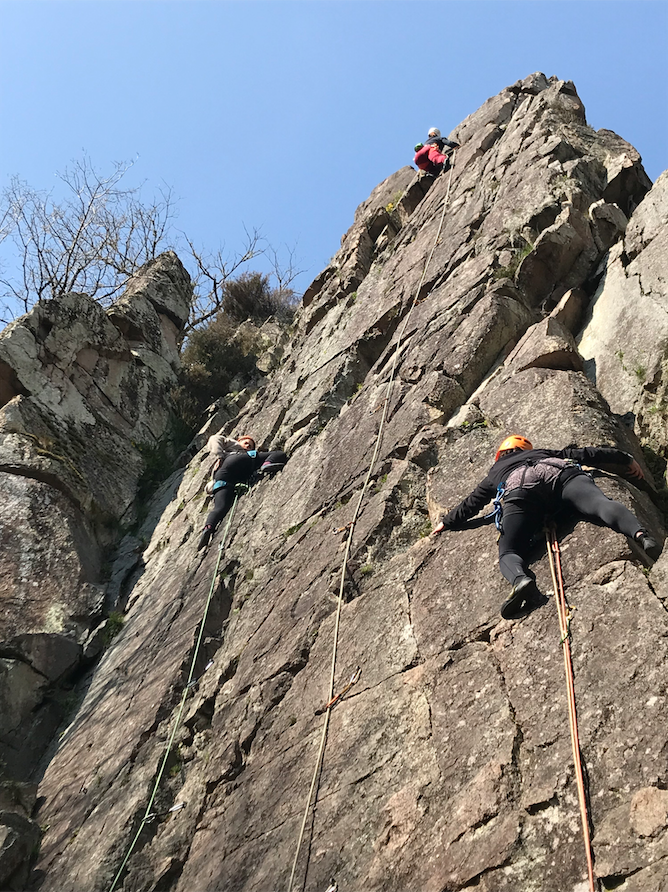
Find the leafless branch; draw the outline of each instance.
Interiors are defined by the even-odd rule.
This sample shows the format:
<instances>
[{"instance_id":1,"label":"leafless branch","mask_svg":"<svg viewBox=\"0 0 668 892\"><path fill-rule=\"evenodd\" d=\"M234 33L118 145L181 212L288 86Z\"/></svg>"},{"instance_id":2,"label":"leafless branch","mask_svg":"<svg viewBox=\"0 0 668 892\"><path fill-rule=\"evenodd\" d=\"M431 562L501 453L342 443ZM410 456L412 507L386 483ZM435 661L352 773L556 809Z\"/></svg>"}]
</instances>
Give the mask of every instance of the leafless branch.
<instances>
[{"instance_id":1,"label":"leafless branch","mask_svg":"<svg viewBox=\"0 0 668 892\"><path fill-rule=\"evenodd\" d=\"M184 235L196 268L194 279L194 292L193 307L187 329L189 330L200 327L211 319L223 309L225 283L245 265L255 258L265 253L264 236L256 229L249 231L244 225L245 239L242 250L231 256L225 254L224 246L214 253L205 253L198 249L189 237Z\"/></svg>"},{"instance_id":2,"label":"leafless branch","mask_svg":"<svg viewBox=\"0 0 668 892\"><path fill-rule=\"evenodd\" d=\"M280 292L286 292L291 284L304 270L297 267L295 248L284 245L285 253L285 259L281 258L275 248L270 247L266 250L266 254L270 259L272 267L272 272L277 284L277 290Z\"/></svg>"},{"instance_id":3,"label":"leafless branch","mask_svg":"<svg viewBox=\"0 0 668 892\"><path fill-rule=\"evenodd\" d=\"M137 269L169 247L169 229L175 210L170 189L161 190L159 198L149 203L140 201L140 188L122 188L120 184L133 163L115 163L109 175L104 176L95 169L88 157L73 162L59 177L64 198L57 201L53 193L35 190L15 177L5 191L0 209L0 242L9 234L12 239L19 267L18 276L0 278L5 302L16 302L25 313L35 300L57 297L73 291L83 292L103 303L108 303Z\"/></svg>"}]
</instances>

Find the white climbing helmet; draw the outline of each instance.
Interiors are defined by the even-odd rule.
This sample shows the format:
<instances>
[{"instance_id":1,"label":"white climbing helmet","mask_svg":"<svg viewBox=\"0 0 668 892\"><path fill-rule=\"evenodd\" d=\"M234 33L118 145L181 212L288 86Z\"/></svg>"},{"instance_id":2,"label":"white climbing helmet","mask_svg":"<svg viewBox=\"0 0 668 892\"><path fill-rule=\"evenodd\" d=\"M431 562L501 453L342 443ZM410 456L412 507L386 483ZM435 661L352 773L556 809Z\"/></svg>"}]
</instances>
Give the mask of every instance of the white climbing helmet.
<instances>
[{"instance_id":1,"label":"white climbing helmet","mask_svg":"<svg viewBox=\"0 0 668 892\"><path fill-rule=\"evenodd\" d=\"M441 136L441 130L435 127L433 127L429 129L428 134L429 137L436 137L440 138Z\"/></svg>"}]
</instances>

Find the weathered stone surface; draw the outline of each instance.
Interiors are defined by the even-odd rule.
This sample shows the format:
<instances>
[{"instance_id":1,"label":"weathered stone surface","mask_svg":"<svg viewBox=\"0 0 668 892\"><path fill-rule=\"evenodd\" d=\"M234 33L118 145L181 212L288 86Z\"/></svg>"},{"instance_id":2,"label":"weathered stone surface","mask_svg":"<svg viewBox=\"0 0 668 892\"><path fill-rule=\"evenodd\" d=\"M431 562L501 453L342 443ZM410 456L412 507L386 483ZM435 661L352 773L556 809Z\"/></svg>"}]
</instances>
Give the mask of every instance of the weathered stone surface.
<instances>
[{"instance_id":1,"label":"weathered stone surface","mask_svg":"<svg viewBox=\"0 0 668 892\"><path fill-rule=\"evenodd\" d=\"M50 681L56 681L74 667L78 661L82 650L73 638L51 633L38 633L36 634L21 634L1 645L2 650L5 655L14 655L30 664L34 670Z\"/></svg>"},{"instance_id":2,"label":"weathered stone surface","mask_svg":"<svg viewBox=\"0 0 668 892\"><path fill-rule=\"evenodd\" d=\"M120 304L122 308L127 308L131 311L136 298L143 298L151 303L158 314L172 320L179 331L184 327L189 317L192 298L192 286L189 275L174 252L169 251L146 263L128 283ZM137 306L141 306L141 301L137 301Z\"/></svg>"},{"instance_id":3,"label":"weathered stone surface","mask_svg":"<svg viewBox=\"0 0 668 892\"><path fill-rule=\"evenodd\" d=\"M507 364L521 371L531 368L550 368L566 370L571 369L578 371L583 371L583 361L577 350L575 340L569 331L553 317L549 317L542 322L531 327L507 359Z\"/></svg>"},{"instance_id":4,"label":"weathered stone surface","mask_svg":"<svg viewBox=\"0 0 668 892\"><path fill-rule=\"evenodd\" d=\"M17 474L0 474L3 498L0 504L0 521L2 532L2 547L0 551L0 625L2 640L8 642L22 634L51 633L72 633L79 636L89 620L98 615L102 607L103 587L94 580L99 579L98 546L85 519L68 498L52 486Z\"/></svg>"},{"instance_id":5,"label":"weathered stone surface","mask_svg":"<svg viewBox=\"0 0 668 892\"><path fill-rule=\"evenodd\" d=\"M16 812L25 816L29 817L34 807L37 793L37 784L33 783L21 783L6 780L0 782L0 812Z\"/></svg>"},{"instance_id":6,"label":"weathered stone surface","mask_svg":"<svg viewBox=\"0 0 668 892\"><path fill-rule=\"evenodd\" d=\"M22 721L33 709L41 698L41 690L44 686L46 680L21 661L2 658L0 662L0 707L3 717L3 737L8 732L15 731Z\"/></svg>"},{"instance_id":7,"label":"weathered stone surface","mask_svg":"<svg viewBox=\"0 0 668 892\"><path fill-rule=\"evenodd\" d=\"M550 314L550 318L554 319L563 325L571 334L576 335L580 330L581 326L589 301L588 295L581 289L576 289L567 291Z\"/></svg>"},{"instance_id":8,"label":"weathered stone surface","mask_svg":"<svg viewBox=\"0 0 668 892\"><path fill-rule=\"evenodd\" d=\"M501 438L516 430L541 445L618 443L646 467L639 443L580 369L572 335L609 240L627 215L649 187L636 151L613 133L591 131L573 84L537 74L506 89L454 130L459 149L452 175L437 177L420 202L409 168L387 179L359 210L335 260L310 288L285 358L224 428L232 433L252 432L263 445L287 444L291 458L279 476L262 480L238 502L219 568L217 548L195 551L207 507L202 493L210 461L202 452L164 485L141 536L149 540L137 562L125 552L116 570L130 583L124 627L100 661L81 705L43 776L39 819L48 825L35 882L43 890L107 890L136 834L159 772L190 667L207 594L214 595L181 724L151 807L157 818L142 832L119 885L127 892L213 890L256 892L287 888L321 736L329 691L337 594L343 590L333 689L339 693L359 665L361 676L331 712L315 806L297 862L294 888L418 892L582 890L586 876L569 735L559 630L552 596L520 621L501 620L498 609L508 590L497 570L495 534L489 525L430 539L432 522L484 477ZM572 518L559 526L567 591L574 610L571 628L583 755L589 777L596 871L610 886L657 891L668 878L664 845L667 730L665 715L668 621L663 558L649 574L639 547L618 534ZM652 491L600 472L595 479L606 493L630 507L661 542L665 523ZM345 541L373 455L375 460L342 579ZM551 592L547 556L539 541L531 562L542 592Z\"/></svg>"},{"instance_id":9,"label":"weathered stone surface","mask_svg":"<svg viewBox=\"0 0 668 892\"><path fill-rule=\"evenodd\" d=\"M168 395L175 382L179 360L175 341L186 314L191 288L187 274L174 254L168 254L145 266L129 285L123 297L107 311L87 296L73 294L41 303L0 333L0 494L0 653L7 665L0 715L0 755L15 777L24 778L33 770L68 706L55 695L59 684L68 680L77 667L90 630L99 624L104 610L104 563L110 547L120 539L120 523L132 521L138 481L146 465L142 449L153 448L167 431L170 418Z\"/></svg>"},{"instance_id":10,"label":"weathered stone surface","mask_svg":"<svg viewBox=\"0 0 668 892\"><path fill-rule=\"evenodd\" d=\"M636 416L636 430L657 444L665 441L668 393L665 355L668 348L668 292L665 263L668 246L668 172L664 172L631 217L626 238L611 249L601 283L594 297L589 317L579 337L579 350L587 362L588 373L615 412L622 414L633 412Z\"/></svg>"},{"instance_id":11,"label":"weathered stone surface","mask_svg":"<svg viewBox=\"0 0 668 892\"><path fill-rule=\"evenodd\" d=\"M0 811L0 884L5 891L21 890L25 888L29 871L28 866L37 848L41 834L40 829L36 823L17 813Z\"/></svg>"}]
</instances>

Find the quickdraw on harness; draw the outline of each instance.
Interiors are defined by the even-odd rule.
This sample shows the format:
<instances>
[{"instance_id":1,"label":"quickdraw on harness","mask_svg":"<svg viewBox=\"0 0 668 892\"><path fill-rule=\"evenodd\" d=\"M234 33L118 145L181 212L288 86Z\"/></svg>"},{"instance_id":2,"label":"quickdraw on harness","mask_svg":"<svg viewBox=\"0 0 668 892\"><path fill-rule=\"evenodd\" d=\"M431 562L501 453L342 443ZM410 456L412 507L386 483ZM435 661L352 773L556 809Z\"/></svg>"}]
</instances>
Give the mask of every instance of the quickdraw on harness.
<instances>
[{"instance_id":1,"label":"quickdraw on harness","mask_svg":"<svg viewBox=\"0 0 668 892\"><path fill-rule=\"evenodd\" d=\"M493 517L496 528L500 534L502 531L502 512L503 514L502 502L505 492L506 486L506 482L504 481L498 485L496 495L493 501L493 510L489 514L484 516L483 520L491 520Z\"/></svg>"}]
</instances>

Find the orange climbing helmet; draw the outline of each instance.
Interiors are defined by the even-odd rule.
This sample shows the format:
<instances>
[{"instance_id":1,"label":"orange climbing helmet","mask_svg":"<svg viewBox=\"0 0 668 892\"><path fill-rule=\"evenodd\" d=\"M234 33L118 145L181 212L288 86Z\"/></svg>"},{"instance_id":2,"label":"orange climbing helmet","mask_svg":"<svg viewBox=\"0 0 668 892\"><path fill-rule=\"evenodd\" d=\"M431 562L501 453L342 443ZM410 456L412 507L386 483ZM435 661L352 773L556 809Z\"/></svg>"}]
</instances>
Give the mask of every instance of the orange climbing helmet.
<instances>
[{"instance_id":1,"label":"orange climbing helmet","mask_svg":"<svg viewBox=\"0 0 668 892\"><path fill-rule=\"evenodd\" d=\"M498 461L502 454L507 451L518 449L525 451L532 450L533 446L529 440L519 435L511 435L505 439L500 445L495 457L495 461Z\"/></svg>"}]
</instances>

